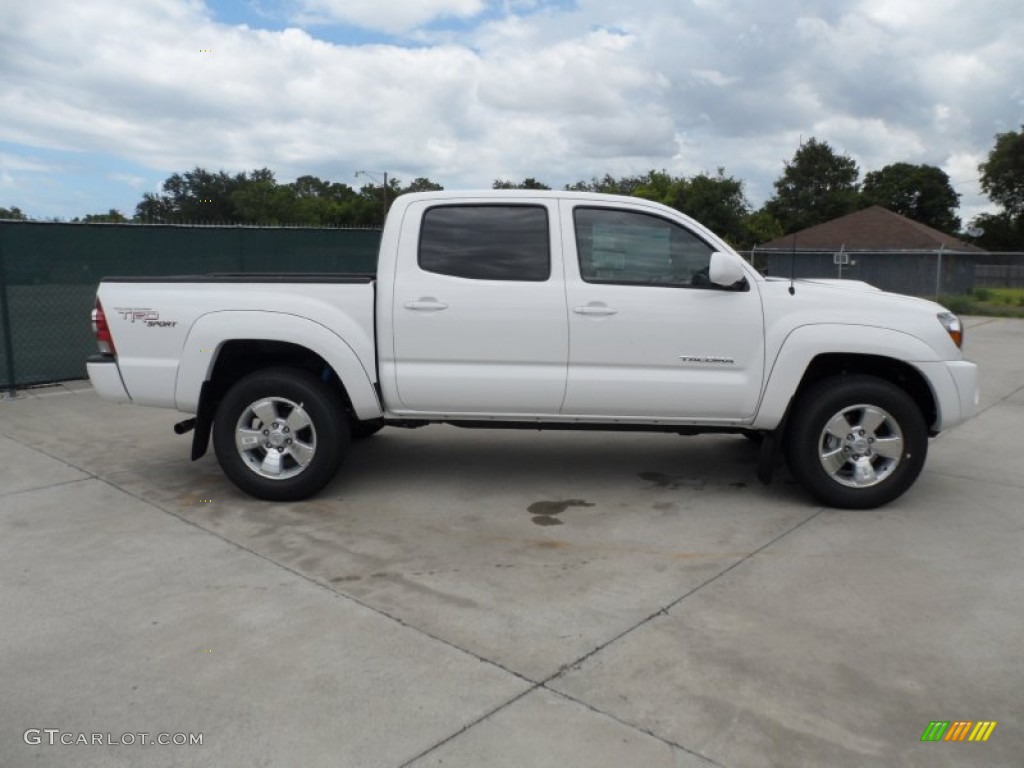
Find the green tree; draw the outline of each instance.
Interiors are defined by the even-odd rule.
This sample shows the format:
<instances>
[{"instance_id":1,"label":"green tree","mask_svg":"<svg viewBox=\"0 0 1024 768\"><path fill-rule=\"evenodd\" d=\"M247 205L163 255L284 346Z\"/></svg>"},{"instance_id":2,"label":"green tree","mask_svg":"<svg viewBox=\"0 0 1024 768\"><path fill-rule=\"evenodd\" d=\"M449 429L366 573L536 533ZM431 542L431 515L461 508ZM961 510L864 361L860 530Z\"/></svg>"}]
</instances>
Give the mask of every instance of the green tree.
<instances>
[{"instance_id":1,"label":"green tree","mask_svg":"<svg viewBox=\"0 0 1024 768\"><path fill-rule=\"evenodd\" d=\"M863 205L880 205L923 224L948 233L956 233L962 224L956 213L960 195L954 190L946 173L937 167L929 165L917 165L901 162L888 165L877 171L870 172L865 175L861 192Z\"/></svg>"},{"instance_id":2,"label":"green tree","mask_svg":"<svg viewBox=\"0 0 1024 768\"><path fill-rule=\"evenodd\" d=\"M992 251L1024 251L1024 217L1015 218L1005 211L995 214L981 214L972 221L971 226L984 230L981 235L972 239L968 236L969 240L979 247Z\"/></svg>"},{"instance_id":3,"label":"green tree","mask_svg":"<svg viewBox=\"0 0 1024 768\"><path fill-rule=\"evenodd\" d=\"M129 220L116 209L111 208L106 214L88 214L81 219L75 217L71 222L96 223L125 223Z\"/></svg>"},{"instance_id":4,"label":"green tree","mask_svg":"<svg viewBox=\"0 0 1024 768\"><path fill-rule=\"evenodd\" d=\"M580 181L565 187L566 191L596 192L639 197L667 205L687 214L730 242L735 247L746 248L758 241L747 224L750 214L749 205L744 194L742 181L727 175L722 167L714 175L702 173L689 178L674 176L665 170L652 170L642 175L615 178L607 174L602 178L595 177L589 181ZM766 220L778 224L770 216Z\"/></svg>"},{"instance_id":5,"label":"green tree","mask_svg":"<svg viewBox=\"0 0 1024 768\"><path fill-rule=\"evenodd\" d=\"M361 196L353 189L345 184L322 180L315 176L305 175L288 185L295 197L296 210L294 223L315 226L357 226L357 220L369 220L373 217L372 203Z\"/></svg>"},{"instance_id":6,"label":"green tree","mask_svg":"<svg viewBox=\"0 0 1024 768\"><path fill-rule=\"evenodd\" d=\"M400 194L435 191L443 191L445 187L436 183L425 177L418 177L406 187L401 190Z\"/></svg>"},{"instance_id":7,"label":"green tree","mask_svg":"<svg viewBox=\"0 0 1024 768\"><path fill-rule=\"evenodd\" d=\"M718 168L715 177L703 172L688 179L679 179L674 182L674 192L673 207L697 220L735 247L744 247L749 236L744 222L749 212L749 205L744 195L742 181L725 175L723 168Z\"/></svg>"},{"instance_id":8,"label":"green tree","mask_svg":"<svg viewBox=\"0 0 1024 768\"><path fill-rule=\"evenodd\" d=\"M303 221L298 195L294 187L290 185L278 185L272 172L266 169L252 173L247 179L243 180L231 194L231 199L240 222L248 224L276 225L299 224L312 224L316 222Z\"/></svg>"},{"instance_id":9,"label":"green tree","mask_svg":"<svg viewBox=\"0 0 1024 768\"><path fill-rule=\"evenodd\" d=\"M15 220L28 220L28 218L17 206L13 206L9 209L0 206L0 219Z\"/></svg>"},{"instance_id":10,"label":"green tree","mask_svg":"<svg viewBox=\"0 0 1024 768\"><path fill-rule=\"evenodd\" d=\"M549 186L539 181L532 177L528 177L519 183L514 183L506 180L498 179L493 182L492 188L496 190L507 189L521 189L544 190L550 190Z\"/></svg>"},{"instance_id":11,"label":"green tree","mask_svg":"<svg viewBox=\"0 0 1024 768\"><path fill-rule=\"evenodd\" d=\"M764 210L779 221L786 234L827 221L852 212L857 209L859 168L854 160L845 154L837 154L827 142L811 138L799 147L791 162L787 162L781 177L774 182L775 195L766 202Z\"/></svg>"},{"instance_id":12,"label":"green tree","mask_svg":"<svg viewBox=\"0 0 1024 768\"><path fill-rule=\"evenodd\" d=\"M243 216L239 209L234 195L249 182L273 182L273 173L267 169L255 170L250 178L246 173L231 175L222 170L216 173L197 167L183 174L174 173L163 182L161 195L146 193L136 208L135 218L144 221L169 222L243 223Z\"/></svg>"},{"instance_id":13,"label":"green tree","mask_svg":"<svg viewBox=\"0 0 1024 768\"><path fill-rule=\"evenodd\" d=\"M637 185L636 181L637 177L624 177L618 180L607 173L603 178L592 177L590 181L581 181L565 185L565 191L592 192L608 194L631 195Z\"/></svg>"},{"instance_id":14,"label":"green tree","mask_svg":"<svg viewBox=\"0 0 1024 768\"><path fill-rule=\"evenodd\" d=\"M749 213L744 222L746 236L741 247L747 249L759 244L769 242L783 236L785 234L782 226L778 220L764 210Z\"/></svg>"},{"instance_id":15,"label":"green tree","mask_svg":"<svg viewBox=\"0 0 1024 768\"><path fill-rule=\"evenodd\" d=\"M685 178L672 176L666 170L656 171L652 169L647 174L623 180L621 184L625 187L631 187L630 195L657 202L674 207L681 200L680 186L685 183Z\"/></svg>"},{"instance_id":16,"label":"green tree","mask_svg":"<svg viewBox=\"0 0 1024 768\"><path fill-rule=\"evenodd\" d=\"M981 187L987 194L991 200L1001 206L1006 213L1019 220L1024 216L1024 124L1019 132L1009 132L997 134L995 144L986 161L979 165Z\"/></svg>"},{"instance_id":17,"label":"green tree","mask_svg":"<svg viewBox=\"0 0 1024 768\"><path fill-rule=\"evenodd\" d=\"M388 177L386 189L382 184L370 183L363 186L358 192L362 202L351 206L355 219L348 224L351 226L374 226L383 227L388 210L393 202L403 191L400 180L394 177Z\"/></svg>"},{"instance_id":18,"label":"green tree","mask_svg":"<svg viewBox=\"0 0 1024 768\"><path fill-rule=\"evenodd\" d=\"M222 222L263 225L348 226L368 226L380 224L383 216L384 192L380 186L367 185L358 192L347 185L328 181L309 175L300 177L290 184L278 184L272 171L264 168L232 175L222 171L215 173L196 168L184 174L174 174L164 182L161 194L146 194L136 208L136 220L163 222ZM396 180L389 180L388 191L389 202L402 191Z\"/></svg>"}]
</instances>

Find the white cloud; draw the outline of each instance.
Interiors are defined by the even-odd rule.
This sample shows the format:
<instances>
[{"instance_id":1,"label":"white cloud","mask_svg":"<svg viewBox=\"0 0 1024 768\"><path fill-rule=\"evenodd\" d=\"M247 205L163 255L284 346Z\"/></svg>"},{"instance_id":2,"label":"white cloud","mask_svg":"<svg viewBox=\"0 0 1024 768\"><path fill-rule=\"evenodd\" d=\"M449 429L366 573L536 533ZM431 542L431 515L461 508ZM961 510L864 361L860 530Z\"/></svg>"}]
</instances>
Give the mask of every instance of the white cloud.
<instances>
[{"instance_id":1,"label":"white cloud","mask_svg":"<svg viewBox=\"0 0 1024 768\"><path fill-rule=\"evenodd\" d=\"M484 0L299 0L298 11L293 17L293 21L310 23L341 22L373 30L394 33L405 33L441 18L450 17L471 18L482 12L486 6Z\"/></svg>"},{"instance_id":2,"label":"white cloud","mask_svg":"<svg viewBox=\"0 0 1024 768\"><path fill-rule=\"evenodd\" d=\"M890 162L889 158L900 158L908 162L918 162L927 156L928 149L924 144L919 133L909 128L891 124L880 118L861 118L839 115L816 122L813 126L813 135L827 137L837 151L846 151L857 159L862 168L870 169L879 168Z\"/></svg>"},{"instance_id":3,"label":"white cloud","mask_svg":"<svg viewBox=\"0 0 1024 768\"><path fill-rule=\"evenodd\" d=\"M9 171L21 171L39 173L47 173L56 172L61 170L61 166L58 164L42 161L5 152L0 152L0 170Z\"/></svg>"},{"instance_id":4,"label":"white cloud","mask_svg":"<svg viewBox=\"0 0 1024 768\"><path fill-rule=\"evenodd\" d=\"M724 87L736 83L739 79L738 77L726 75L714 69L698 69L693 71L694 77L699 81L708 83L717 87Z\"/></svg>"},{"instance_id":5,"label":"white cloud","mask_svg":"<svg viewBox=\"0 0 1024 768\"><path fill-rule=\"evenodd\" d=\"M551 4L537 0L304 0L291 6L309 17L404 35L417 46L339 44L320 39L317 25L273 31L218 23L199 0L151 0L145 3L51 0L8 7L1 30L0 142L106 154L167 174L197 166L234 171L269 166L284 180L308 173L351 183L355 168L382 168L407 180L422 174L450 187L487 186L495 177L536 177L556 185L607 172L619 175L663 168L681 174L718 168L745 180L751 201L760 205L800 140L815 136L856 157L865 172L896 161L925 162L960 170L984 158L996 132L1015 129L1023 122L1024 23L1015 0L913 0L910 14L887 0L782 0L767 5L759 0L646 0L642 7L606 0ZM447 18L463 19L469 31L437 30L430 23ZM974 187L962 189L965 207L985 204ZM7 171L18 170L0 155L0 168Z\"/></svg>"},{"instance_id":6,"label":"white cloud","mask_svg":"<svg viewBox=\"0 0 1024 768\"><path fill-rule=\"evenodd\" d=\"M963 4L953 0L901 0L897 3L890 0L866 0L861 7L866 17L887 27L897 30L913 29L922 23L939 15L963 13Z\"/></svg>"},{"instance_id":7,"label":"white cloud","mask_svg":"<svg viewBox=\"0 0 1024 768\"><path fill-rule=\"evenodd\" d=\"M142 191L146 189L148 182L144 177L133 174L119 173L108 174L109 179L126 185L137 191Z\"/></svg>"},{"instance_id":8,"label":"white cloud","mask_svg":"<svg viewBox=\"0 0 1024 768\"><path fill-rule=\"evenodd\" d=\"M950 155L941 166L948 175L955 190L961 194L960 216L965 225L980 213L994 213L997 209L984 195L980 187L978 166L986 159L987 153L958 152Z\"/></svg>"}]
</instances>

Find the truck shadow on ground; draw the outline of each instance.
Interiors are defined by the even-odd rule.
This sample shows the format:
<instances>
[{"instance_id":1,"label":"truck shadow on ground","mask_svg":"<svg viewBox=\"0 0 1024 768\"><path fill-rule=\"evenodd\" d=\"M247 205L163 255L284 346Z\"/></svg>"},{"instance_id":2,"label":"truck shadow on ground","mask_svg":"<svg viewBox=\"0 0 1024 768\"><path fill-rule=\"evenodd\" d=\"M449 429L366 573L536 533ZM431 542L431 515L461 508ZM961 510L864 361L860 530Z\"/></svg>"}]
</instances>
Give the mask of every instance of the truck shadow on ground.
<instances>
[{"instance_id":1,"label":"truck shadow on ground","mask_svg":"<svg viewBox=\"0 0 1024 768\"><path fill-rule=\"evenodd\" d=\"M320 497L361 495L398 484L424 493L451 492L454 483L466 492L495 493L531 488L561 491L559 504L577 497L582 500L605 490L618 490L627 485L639 491L660 492L728 491L734 493L767 491L756 477L757 446L739 436L725 435L682 437L672 434L529 432L466 430L442 426L414 431L386 430L373 439L353 444L343 467ZM780 461L772 487L783 488L793 485L788 472Z\"/></svg>"}]
</instances>

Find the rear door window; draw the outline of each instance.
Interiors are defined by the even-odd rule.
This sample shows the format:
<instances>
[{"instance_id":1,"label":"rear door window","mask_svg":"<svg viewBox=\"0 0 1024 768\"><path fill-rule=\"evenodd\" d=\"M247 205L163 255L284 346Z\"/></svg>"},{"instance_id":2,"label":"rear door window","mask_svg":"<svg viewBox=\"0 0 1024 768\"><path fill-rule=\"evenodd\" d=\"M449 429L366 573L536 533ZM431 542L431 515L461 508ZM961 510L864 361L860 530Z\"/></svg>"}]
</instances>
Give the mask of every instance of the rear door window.
<instances>
[{"instance_id":1,"label":"rear door window","mask_svg":"<svg viewBox=\"0 0 1024 768\"><path fill-rule=\"evenodd\" d=\"M421 228L418 261L420 268L429 272L468 279L541 282L549 279L551 272L550 237L547 208L531 205L451 205L432 207L425 212Z\"/></svg>"}]
</instances>

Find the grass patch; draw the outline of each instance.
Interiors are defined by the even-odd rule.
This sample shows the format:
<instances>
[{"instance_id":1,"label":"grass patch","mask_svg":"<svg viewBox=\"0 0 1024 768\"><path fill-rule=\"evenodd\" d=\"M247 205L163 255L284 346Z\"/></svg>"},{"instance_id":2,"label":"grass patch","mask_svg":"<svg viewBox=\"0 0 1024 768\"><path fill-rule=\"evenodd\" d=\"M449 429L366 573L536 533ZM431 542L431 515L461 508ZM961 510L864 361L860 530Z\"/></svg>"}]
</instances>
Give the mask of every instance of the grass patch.
<instances>
[{"instance_id":1,"label":"grass patch","mask_svg":"<svg viewBox=\"0 0 1024 768\"><path fill-rule=\"evenodd\" d=\"M1013 306L1024 307L1024 289L1016 288L993 288L988 290L990 294L988 301Z\"/></svg>"},{"instance_id":2,"label":"grass patch","mask_svg":"<svg viewBox=\"0 0 1024 768\"><path fill-rule=\"evenodd\" d=\"M939 297L938 302L956 314L1024 318L1024 289L1014 288L976 288L971 294L963 295L947 295Z\"/></svg>"}]
</instances>

